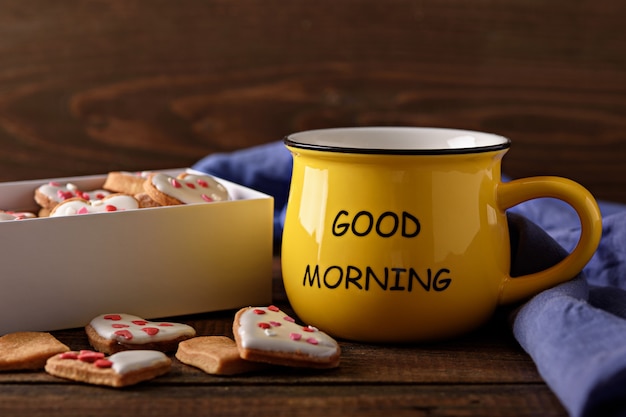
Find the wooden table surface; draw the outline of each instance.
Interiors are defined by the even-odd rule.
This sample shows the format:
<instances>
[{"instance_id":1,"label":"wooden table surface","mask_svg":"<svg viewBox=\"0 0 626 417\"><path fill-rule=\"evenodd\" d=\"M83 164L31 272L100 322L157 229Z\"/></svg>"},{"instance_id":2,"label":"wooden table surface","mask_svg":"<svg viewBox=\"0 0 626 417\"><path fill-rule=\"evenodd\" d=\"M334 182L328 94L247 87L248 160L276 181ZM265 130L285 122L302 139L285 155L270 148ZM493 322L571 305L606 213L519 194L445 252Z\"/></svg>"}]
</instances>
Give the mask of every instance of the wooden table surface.
<instances>
[{"instance_id":1,"label":"wooden table surface","mask_svg":"<svg viewBox=\"0 0 626 417\"><path fill-rule=\"evenodd\" d=\"M306 370L275 368L247 375L223 377L210 375L181 363L174 358L172 370L166 375L138 385L120 389L92 386L60 379L41 372L0 372L0 416L106 416L114 412L129 416L197 416L204 415L227 416L403 416L567 416L566 412L538 374L532 361L516 342L511 333L505 311L500 311L487 325L471 334L451 341L419 345L374 345L341 341L342 359L339 369L329 370ZM176 321L192 325L199 335L232 335L232 321L235 311L218 312L172 318ZM56 337L73 349L90 349L83 328L53 332ZM285 311L292 313L284 292L280 275L280 260L276 256L274 264L274 303Z\"/></svg>"}]
</instances>

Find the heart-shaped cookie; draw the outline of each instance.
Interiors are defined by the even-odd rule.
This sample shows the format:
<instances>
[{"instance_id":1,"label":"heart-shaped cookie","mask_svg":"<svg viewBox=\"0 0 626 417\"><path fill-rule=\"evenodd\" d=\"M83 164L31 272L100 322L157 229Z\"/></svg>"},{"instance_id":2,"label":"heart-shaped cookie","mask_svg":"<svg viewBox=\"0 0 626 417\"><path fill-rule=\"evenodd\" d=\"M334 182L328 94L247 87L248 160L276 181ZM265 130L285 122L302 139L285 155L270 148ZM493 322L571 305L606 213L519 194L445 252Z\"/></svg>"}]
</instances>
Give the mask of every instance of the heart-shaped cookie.
<instances>
[{"instance_id":1,"label":"heart-shaped cookie","mask_svg":"<svg viewBox=\"0 0 626 417\"><path fill-rule=\"evenodd\" d=\"M38 187L35 191L35 200L40 206L47 209L51 209L59 203L70 199L77 198L89 201L102 199L111 193L108 191L100 189L99 190L83 191L79 189L79 187L71 183L60 183L55 181L51 181Z\"/></svg>"},{"instance_id":2,"label":"heart-shaped cookie","mask_svg":"<svg viewBox=\"0 0 626 417\"><path fill-rule=\"evenodd\" d=\"M322 368L336 368L339 364L341 350L337 342L330 336L314 327L300 325L292 318L275 306L267 307L250 307L239 310L236 315L233 326L233 331L240 355L243 359L287 366Z\"/></svg>"},{"instance_id":3,"label":"heart-shaped cookie","mask_svg":"<svg viewBox=\"0 0 626 417\"><path fill-rule=\"evenodd\" d=\"M79 352L73 351L58 354L48 359L44 369L50 374L59 377L92 384L119 387L135 384L158 376L168 372L171 367L171 361L163 352L151 350L143 350L125 351L106 357L103 353L84 350Z\"/></svg>"},{"instance_id":4,"label":"heart-shaped cookie","mask_svg":"<svg viewBox=\"0 0 626 417\"><path fill-rule=\"evenodd\" d=\"M50 213L50 217L68 216L72 215L110 212L139 209L139 202L132 196L121 194L111 194L99 200L87 200L80 198L74 198L66 200L56 205Z\"/></svg>"},{"instance_id":5,"label":"heart-shaped cookie","mask_svg":"<svg viewBox=\"0 0 626 417\"><path fill-rule=\"evenodd\" d=\"M6 221L19 220L35 218L37 217L34 213L28 212L22 212L6 211L0 210L0 221Z\"/></svg>"},{"instance_id":6,"label":"heart-shaped cookie","mask_svg":"<svg viewBox=\"0 0 626 417\"><path fill-rule=\"evenodd\" d=\"M198 203L216 202L229 200L229 195L227 189L211 176L205 175L197 175L185 173L181 174L177 177L173 177L163 173L155 173L148 180L144 182L144 190L153 200L160 204L165 206Z\"/></svg>"},{"instance_id":7,"label":"heart-shaped cookie","mask_svg":"<svg viewBox=\"0 0 626 417\"><path fill-rule=\"evenodd\" d=\"M132 349L151 349L165 352L176 351L179 342L195 336L196 332L194 328L185 324L169 322L154 322L129 314L103 314L92 319L85 329L91 345L100 352L111 353Z\"/></svg>"}]
</instances>

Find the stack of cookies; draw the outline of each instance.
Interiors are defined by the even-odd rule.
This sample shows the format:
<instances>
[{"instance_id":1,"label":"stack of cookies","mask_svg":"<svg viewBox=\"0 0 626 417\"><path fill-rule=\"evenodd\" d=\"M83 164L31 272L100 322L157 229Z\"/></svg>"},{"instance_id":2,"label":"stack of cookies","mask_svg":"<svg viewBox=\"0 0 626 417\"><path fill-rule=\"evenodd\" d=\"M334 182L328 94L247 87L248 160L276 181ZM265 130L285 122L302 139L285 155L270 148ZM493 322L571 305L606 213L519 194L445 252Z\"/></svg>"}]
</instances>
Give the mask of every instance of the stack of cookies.
<instances>
[{"instance_id":1,"label":"stack of cookies","mask_svg":"<svg viewBox=\"0 0 626 417\"><path fill-rule=\"evenodd\" d=\"M49 182L38 187L34 192L34 198L40 208L37 213L5 211L0 210L0 221L19 220L37 217L51 217L130 210L143 208L198 203L225 201L230 199L227 189L212 176L182 173L175 177L161 172L140 172L136 173L118 171L108 173L106 180L101 189L91 190L84 190L72 183Z\"/></svg>"}]
</instances>

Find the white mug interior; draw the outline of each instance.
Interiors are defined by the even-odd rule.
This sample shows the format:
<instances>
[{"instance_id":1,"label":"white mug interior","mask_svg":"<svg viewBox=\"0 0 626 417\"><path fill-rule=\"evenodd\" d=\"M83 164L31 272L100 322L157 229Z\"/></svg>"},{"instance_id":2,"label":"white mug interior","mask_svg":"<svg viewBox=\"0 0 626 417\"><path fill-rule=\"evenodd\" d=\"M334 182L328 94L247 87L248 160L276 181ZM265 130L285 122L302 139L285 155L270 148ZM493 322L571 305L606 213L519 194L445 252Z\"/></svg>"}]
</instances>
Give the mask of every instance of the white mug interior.
<instances>
[{"instance_id":1,"label":"white mug interior","mask_svg":"<svg viewBox=\"0 0 626 417\"><path fill-rule=\"evenodd\" d=\"M299 148L327 151L355 153L425 154L432 153L462 153L481 152L504 149L510 147L510 139L494 134L469 130L438 128L410 127L352 127L350 128L337 128L312 130L291 134L285 138L286 145Z\"/></svg>"}]
</instances>

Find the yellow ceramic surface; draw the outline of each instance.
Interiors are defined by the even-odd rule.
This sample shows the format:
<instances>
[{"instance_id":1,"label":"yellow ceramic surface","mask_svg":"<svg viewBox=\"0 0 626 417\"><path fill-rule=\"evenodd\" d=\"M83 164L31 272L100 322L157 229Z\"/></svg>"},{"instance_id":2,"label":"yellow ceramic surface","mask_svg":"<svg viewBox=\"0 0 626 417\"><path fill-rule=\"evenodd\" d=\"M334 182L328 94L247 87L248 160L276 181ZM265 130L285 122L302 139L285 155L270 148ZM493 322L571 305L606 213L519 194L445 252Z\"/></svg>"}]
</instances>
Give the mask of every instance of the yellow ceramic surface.
<instances>
[{"instance_id":1,"label":"yellow ceramic surface","mask_svg":"<svg viewBox=\"0 0 626 417\"><path fill-rule=\"evenodd\" d=\"M369 342L425 341L455 336L473 329L487 321L499 304L522 300L542 290L574 277L590 259L598 244L601 232L600 212L592 196L581 186L567 179L552 177L537 177L501 183L501 160L509 146L509 139L484 133L444 129L407 128L347 128L303 132L289 136L285 141L294 158L293 174L283 236L282 265L284 284L291 305L302 320L340 338ZM556 266L536 274L514 278L509 277L510 259L509 238L505 210L523 201L539 197L556 197L572 205L581 218L582 235L573 253Z\"/></svg>"}]
</instances>

